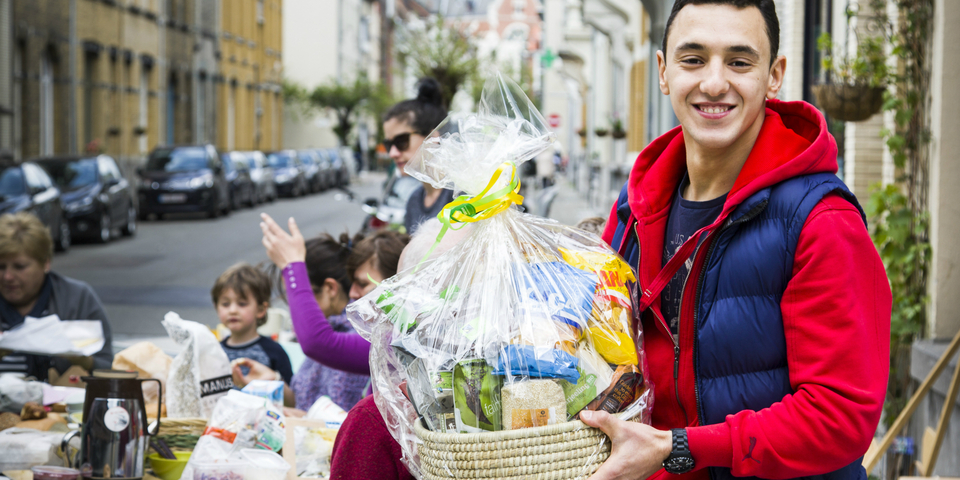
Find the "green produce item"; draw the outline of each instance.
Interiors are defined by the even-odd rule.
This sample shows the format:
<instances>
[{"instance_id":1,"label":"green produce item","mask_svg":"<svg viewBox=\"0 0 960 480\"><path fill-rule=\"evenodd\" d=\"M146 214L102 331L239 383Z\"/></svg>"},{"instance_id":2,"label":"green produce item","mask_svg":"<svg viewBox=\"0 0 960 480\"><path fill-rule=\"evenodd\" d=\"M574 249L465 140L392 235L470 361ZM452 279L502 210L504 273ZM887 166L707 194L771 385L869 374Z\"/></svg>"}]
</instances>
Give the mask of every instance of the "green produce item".
<instances>
[{"instance_id":1,"label":"green produce item","mask_svg":"<svg viewBox=\"0 0 960 480\"><path fill-rule=\"evenodd\" d=\"M493 368L482 359L470 359L459 362L454 368L453 377L454 402L457 431L461 433L480 433L486 431L502 431L501 416L500 390L502 383L501 377L492 374Z\"/></svg>"}]
</instances>

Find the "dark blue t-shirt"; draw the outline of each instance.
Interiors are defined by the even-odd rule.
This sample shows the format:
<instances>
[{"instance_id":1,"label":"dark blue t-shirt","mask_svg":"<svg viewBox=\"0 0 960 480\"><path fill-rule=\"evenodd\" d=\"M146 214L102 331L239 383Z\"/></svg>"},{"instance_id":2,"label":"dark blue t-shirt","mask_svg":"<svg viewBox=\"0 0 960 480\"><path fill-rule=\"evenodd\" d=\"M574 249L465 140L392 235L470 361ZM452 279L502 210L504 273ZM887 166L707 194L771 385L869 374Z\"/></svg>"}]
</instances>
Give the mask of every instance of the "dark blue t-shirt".
<instances>
[{"instance_id":1,"label":"dark blue t-shirt","mask_svg":"<svg viewBox=\"0 0 960 480\"><path fill-rule=\"evenodd\" d=\"M721 212L726 199L726 195L707 201L699 202L682 199L682 194L689 182L689 178L685 176L673 198L669 213L665 235L663 254L663 266L667 263L686 240L700 229L714 222ZM693 254L680 268L673 278L666 286L661 293L661 311L674 336L678 335L679 319L681 297L685 281L693 264ZM706 235L701 235L700 239L701 243Z\"/></svg>"},{"instance_id":2,"label":"dark blue t-shirt","mask_svg":"<svg viewBox=\"0 0 960 480\"><path fill-rule=\"evenodd\" d=\"M242 345L232 346L227 344L227 339L222 340L221 345L231 362L239 358L249 358L267 366L280 373L283 380L289 385L293 375L291 363L283 347L273 340L261 335L256 339ZM242 367L243 374L248 375L249 367Z\"/></svg>"}]
</instances>

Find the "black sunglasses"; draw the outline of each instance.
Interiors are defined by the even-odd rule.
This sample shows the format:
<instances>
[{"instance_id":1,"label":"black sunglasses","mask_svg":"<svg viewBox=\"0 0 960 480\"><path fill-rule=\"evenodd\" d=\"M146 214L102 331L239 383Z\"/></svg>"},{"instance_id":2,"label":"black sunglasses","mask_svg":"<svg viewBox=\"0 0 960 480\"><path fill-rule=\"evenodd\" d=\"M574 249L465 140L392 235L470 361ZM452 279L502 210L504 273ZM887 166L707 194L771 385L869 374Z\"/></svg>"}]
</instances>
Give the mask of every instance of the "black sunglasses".
<instances>
[{"instance_id":1,"label":"black sunglasses","mask_svg":"<svg viewBox=\"0 0 960 480\"><path fill-rule=\"evenodd\" d=\"M397 148L399 152L404 152L409 148L410 144L410 137L413 132L409 132L405 133L399 134L390 139L384 139L383 144L388 154L393 146Z\"/></svg>"}]
</instances>

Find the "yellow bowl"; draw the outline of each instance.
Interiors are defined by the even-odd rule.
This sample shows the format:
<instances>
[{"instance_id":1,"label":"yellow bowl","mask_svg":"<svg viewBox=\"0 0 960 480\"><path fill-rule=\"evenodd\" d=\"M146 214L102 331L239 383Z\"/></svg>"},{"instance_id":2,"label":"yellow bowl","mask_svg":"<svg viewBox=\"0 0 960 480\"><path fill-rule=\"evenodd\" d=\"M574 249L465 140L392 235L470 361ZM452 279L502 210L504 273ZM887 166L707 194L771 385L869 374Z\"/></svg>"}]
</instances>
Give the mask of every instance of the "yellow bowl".
<instances>
[{"instance_id":1,"label":"yellow bowl","mask_svg":"<svg viewBox=\"0 0 960 480\"><path fill-rule=\"evenodd\" d=\"M162 480L179 480L186 465L191 455L191 452L173 452L177 458L176 460L166 459L161 457L156 453L148 455L154 474Z\"/></svg>"}]
</instances>

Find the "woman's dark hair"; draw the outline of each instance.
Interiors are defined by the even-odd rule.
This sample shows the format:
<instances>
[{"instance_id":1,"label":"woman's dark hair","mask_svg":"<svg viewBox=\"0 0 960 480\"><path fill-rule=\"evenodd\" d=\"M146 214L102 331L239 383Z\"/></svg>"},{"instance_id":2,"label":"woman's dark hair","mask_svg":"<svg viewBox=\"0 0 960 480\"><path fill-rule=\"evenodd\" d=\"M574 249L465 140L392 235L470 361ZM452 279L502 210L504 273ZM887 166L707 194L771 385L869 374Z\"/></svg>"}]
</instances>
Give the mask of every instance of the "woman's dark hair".
<instances>
[{"instance_id":1,"label":"woman's dark hair","mask_svg":"<svg viewBox=\"0 0 960 480\"><path fill-rule=\"evenodd\" d=\"M412 127L416 133L425 136L431 133L447 116L447 110L444 108L440 85L434 78L424 77L418 81L416 98L402 101L391 107L384 115L382 121L385 122L392 119L396 119L405 123Z\"/></svg>"},{"instance_id":2,"label":"woman's dark hair","mask_svg":"<svg viewBox=\"0 0 960 480\"><path fill-rule=\"evenodd\" d=\"M321 286L327 278L331 278L339 283L345 295L349 292L352 282L352 275L347 274L347 263L354 246L363 240L363 236L358 234L352 238L346 233L341 234L337 240L329 234L324 233L305 241L306 250L305 261L309 280L312 286ZM278 289L283 287L282 270L273 267L271 276L275 278L275 284ZM280 291L281 296L285 293Z\"/></svg>"},{"instance_id":3,"label":"woman's dark hair","mask_svg":"<svg viewBox=\"0 0 960 480\"><path fill-rule=\"evenodd\" d=\"M676 0L666 23L661 47L665 60L667 52L667 41L671 26L676 16L682 8L688 5L703 5L707 4L728 5L741 9L752 7L758 8L766 24L766 31L771 49L771 55L770 59L771 65L776 60L779 48L779 40L780 30L774 0Z\"/></svg>"},{"instance_id":4,"label":"woman's dark hair","mask_svg":"<svg viewBox=\"0 0 960 480\"><path fill-rule=\"evenodd\" d=\"M357 243L347 261L347 272L350 278L354 278L356 270L371 258L374 260L374 267L385 279L394 276L397 272L400 255L411 238L407 235L391 230L381 230Z\"/></svg>"}]
</instances>

